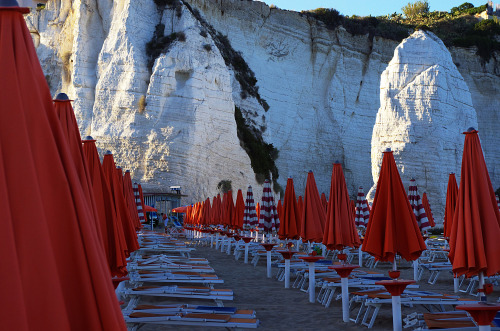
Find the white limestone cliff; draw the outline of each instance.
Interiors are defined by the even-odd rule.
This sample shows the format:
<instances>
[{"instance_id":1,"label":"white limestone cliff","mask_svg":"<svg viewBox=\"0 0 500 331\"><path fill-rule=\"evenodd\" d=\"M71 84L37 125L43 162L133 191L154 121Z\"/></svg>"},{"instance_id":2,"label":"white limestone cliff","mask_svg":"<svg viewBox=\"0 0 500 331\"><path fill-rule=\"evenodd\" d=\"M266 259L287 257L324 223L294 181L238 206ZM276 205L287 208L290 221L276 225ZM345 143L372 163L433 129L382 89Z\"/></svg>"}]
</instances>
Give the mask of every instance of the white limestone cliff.
<instances>
[{"instance_id":1,"label":"white limestone cliff","mask_svg":"<svg viewBox=\"0 0 500 331\"><path fill-rule=\"evenodd\" d=\"M82 134L97 137L100 150L112 150L125 168L130 169L135 180L142 182L147 190L165 191L169 185L180 184L189 198L183 202L193 202L216 194L216 184L223 179L232 180L235 189L255 184L249 158L239 144L234 117L234 106L239 106L248 120L263 128L264 139L279 149L277 164L280 174L279 183L284 186L287 176L293 176L298 196L304 191L307 171L313 169L320 192L328 192L333 161L342 161L349 190L354 196L358 186L371 187L373 183L370 157L372 133L380 103L380 77L393 55L397 42L375 37L353 36L341 27L331 31L319 22L295 12L273 9L258 1L216 0L183 0L179 15L176 8L158 9L153 0L49 0L44 10L34 11L26 18L53 94L63 91L75 99L74 107ZM478 114L478 126L494 187L500 187L500 155L494 133L500 110L495 94L500 86L496 60L483 64L473 51L453 47L452 55L472 94L472 103ZM260 95L271 107L266 113L255 97L242 98L241 88L232 69L225 64L210 34L202 37L203 26L187 5L218 32L227 36L233 48L240 53L255 75ZM152 38L156 25L161 22L165 25L165 35L175 32L185 32L186 42L176 41L156 60L151 73L148 67L145 46ZM430 195L433 210L441 208ZM138 105L144 96L144 110ZM257 197L261 189L254 187Z\"/></svg>"},{"instance_id":2,"label":"white limestone cliff","mask_svg":"<svg viewBox=\"0 0 500 331\"><path fill-rule=\"evenodd\" d=\"M380 105L372 135L372 172L374 184L368 198L373 197L379 175L383 152L388 148L392 150L404 185L408 187L411 177L416 179L420 194L426 192L435 206L444 206L446 199L446 186L449 172L460 173L464 137L462 133L472 126L477 128L477 118L468 87L452 60L450 53L439 38L430 32L416 31L399 45L394 52L394 56L381 76L380 87ZM435 208L433 212L439 220L443 214L442 208Z\"/></svg>"}]
</instances>

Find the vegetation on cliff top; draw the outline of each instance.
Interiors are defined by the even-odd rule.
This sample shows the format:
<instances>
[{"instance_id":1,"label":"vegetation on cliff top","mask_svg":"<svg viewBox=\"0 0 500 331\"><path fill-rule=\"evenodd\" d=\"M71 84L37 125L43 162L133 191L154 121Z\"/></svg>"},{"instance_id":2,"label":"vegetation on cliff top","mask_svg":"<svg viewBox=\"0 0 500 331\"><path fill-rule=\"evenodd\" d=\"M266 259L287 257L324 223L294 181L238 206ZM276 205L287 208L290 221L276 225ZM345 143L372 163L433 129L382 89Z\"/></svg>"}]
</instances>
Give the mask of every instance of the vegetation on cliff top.
<instances>
[{"instance_id":1,"label":"vegetation on cliff top","mask_svg":"<svg viewBox=\"0 0 500 331\"><path fill-rule=\"evenodd\" d=\"M370 38L377 36L391 40L400 41L407 37L416 29L422 29L432 31L443 41L446 46L470 47L475 46L478 54L485 62L489 61L494 51L500 50L500 43L496 40L500 33L500 25L497 19L479 21L474 15L486 11L486 5L476 7L468 2L453 8L448 12L438 11L429 11L427 1L418 1L401 8L405 15L396 13L385 16L371 17L361 17L354 15L350 17L341 15L336 9L319 8L314 10L301 12L301 14L314 18L324 23L328 29L333 29L342 26L350 33L354 35L364 35L368 34Z\"/></svg>"}]
</instances>

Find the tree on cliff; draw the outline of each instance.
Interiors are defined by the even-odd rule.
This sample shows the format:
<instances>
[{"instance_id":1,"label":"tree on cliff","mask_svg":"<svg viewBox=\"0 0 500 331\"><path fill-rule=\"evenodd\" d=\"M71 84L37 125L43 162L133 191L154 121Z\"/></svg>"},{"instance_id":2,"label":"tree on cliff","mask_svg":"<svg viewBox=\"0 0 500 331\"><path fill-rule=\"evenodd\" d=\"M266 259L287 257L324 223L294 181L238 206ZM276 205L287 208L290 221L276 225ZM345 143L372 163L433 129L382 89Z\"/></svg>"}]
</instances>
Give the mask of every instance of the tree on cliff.
<instances>
[{"instance_id":1,"label":"tree on cliff","mask_svg":"<svg viewBox=\"0 0 500 331\"><path fill-rule=\"evenodd\" d=\"M416 16L420 14L429 13L430 9L429 5L427 0L420 1L420 0L413 3L409 3L405 6L402 9L402 10L404 14L407 18L411 18Z\"/></svg>"}]
</instances>

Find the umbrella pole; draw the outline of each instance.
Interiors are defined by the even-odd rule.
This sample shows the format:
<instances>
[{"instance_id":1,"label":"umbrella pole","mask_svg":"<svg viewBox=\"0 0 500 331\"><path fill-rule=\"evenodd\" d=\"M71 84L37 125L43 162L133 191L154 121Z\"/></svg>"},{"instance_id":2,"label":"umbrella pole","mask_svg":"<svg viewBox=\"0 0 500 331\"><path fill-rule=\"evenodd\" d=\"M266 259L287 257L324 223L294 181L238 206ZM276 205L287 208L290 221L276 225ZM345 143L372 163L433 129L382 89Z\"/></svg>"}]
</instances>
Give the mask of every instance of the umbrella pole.
<instances>
[{"instance_id":1,"label":"umbrella pole","mask_svg":"<svg viewBox=\"0 0 500 331\"><path fill-rule=\"evenodd\" d=\"M285 259L285 287L287 290L290 286L290 259Z\"/></svg>"},{"instance_id":2,"label":"umbrella pole","mask_svg":"<svg viewBox=\"0 0 500 331\"><path fill-rule=\"evenodd\" d=\"M394 256L393 265L393 269L394 271L397 270L396 257L397 256Z\"/></svg>"},{"instance_id":3,"label":"umbrella pole","mask_svg":"<svg viewBox=\"0 0 500 331\"><path fill-rule=\"evenodd\" d=\"M272 277L271 274L271 251L267 251L266 254L267 252L267 278L271 278Z\"/></svg>"},{"instance_id":4,"label":"umbrella pole","mask_svg":"<svg viewBox=\"0 0 500 331\"><path fill-rule=\"evenodd\" d=\"M418 263L418 259L417 259L413 261L413 267L414 271L413 269L414 279L416 281L418 281L418 268L419 264Z\"/></svg>"},{"instance_id":5,"label":"umbrella pole","mask_svg":"<svg viewBox=\"0 0 500 331\"><path fill-rule=\"evenodd\" d=\"M249 244L251 243L247 242L249 243L245 243L245 256L244 263L247 264L248 264L248 260Z\"/></svg>"},{"instance_id":6,"label":"umbrella pole","mask_svg":"<svg viewBox=\"0 0 500 331\"><path fill-rule=\"evenodd\" d=\"M480 272L478 275L478 282L479 280L478 290L481 302L482 301L486 301L486 299L484 289L485 280L484 282L484 276L483 272Z\"/></svg>"},{"instance_id":7,"label":"umbrella pole","mask_svg":"<svg viewBox=\"0 0 500 331\"><path fill-rule=\"evenodd\" d=\"M302 239L297 239L296 242L296 251L299 251L300 249L299 250L300 246L300 240Z\"/></svg>"},{"instance_id":8,"label":"umbrella pole","mask_svg":"<svg viewBox=\"0 0 500 331\"><path fill-rule=\"evenodd\" d=\"M459 291L459 280L456 274L454 274L453 281L454 289L454 293L458 293Z\"/></svg>"},{"instance_id":9,"label":"umbrella pole","mask_svg":"<svg viewBox=\"0 0 500 331\"><path fill-rule=\"evenodd\" d=\"M322 245L322 256L325 257L326 257L327 251L327 249L325 245L324 244L320 244Z\"/></svg>"},{"instance_id":10,"label":"umbrella pole","mask_svg":"<svg viewBox=\"0 0 500 331\"><path fill-rule=\"evenodd\" d=\"M227 252L226 250L227 255L230 255L231 251L232 243L232 238L230 237L228 237L228 239Z\"/></svg>"},{"instance_id":11,"label":"umbrella pole","mask_svg":"<svg viewBox=\"0 0 500 331\"><path fill-rule=\"evenodd\" d=\"M392 296L392 300L393 320L393 330L396 331L401 331L402 329L401 308L401 300L400 296Z\"/></svg>"},{"instance_id":12,"label":"umbrella pole","mask_svg":"<svg viewBox=\"0 0 500 331\"><path fill-rule=\"evenodd\" d=\"M359 266L362 267L363 259L362 245L360 245L358 251Z\"/></svg>"},{"instance_id":13,"label":"umbrella pole","mask_svg":"<svg viewBox=\"0 0 500 331\"><path fill-rule=\"evenodd\" d=\"M310 303L314 303L315 301L315 269L314 262L309 262L309 301Z\"/></svg>"},{"instance_id":14,"label":"umbrella pole","mask_svg":"<svg viewBox=\"0 0 500 331\"><path fill-rule=\"evenodd\" d=\"M348 281L348 277L342 277L341 280L342 300L342 307L343 321L347 323L348 321L349 323L349 300Z\"/></svg>"}]
</instances>

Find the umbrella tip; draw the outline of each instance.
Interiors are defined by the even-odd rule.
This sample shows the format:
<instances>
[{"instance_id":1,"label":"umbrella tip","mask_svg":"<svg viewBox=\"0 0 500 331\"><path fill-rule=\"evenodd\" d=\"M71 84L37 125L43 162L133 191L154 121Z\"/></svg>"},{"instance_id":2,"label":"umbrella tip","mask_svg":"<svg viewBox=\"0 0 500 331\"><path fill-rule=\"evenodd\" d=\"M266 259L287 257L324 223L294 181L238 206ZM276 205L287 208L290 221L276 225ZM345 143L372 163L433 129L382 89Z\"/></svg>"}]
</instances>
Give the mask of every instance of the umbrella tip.
<instances>
[{"instance_id":1,"label":"umbrella tip","mask_svg":"<svg viewBox=\"0 0 500 331\"><path fill-rule=\"evenodd\" d=\"M454 172L451 172L449 173L450 175L455 174Z\"/></svg>"},{"instance_id":2,"label":"umbrella tip","mask_svg":"<svg viewBox=\"0 0 500 331\"><path fill-rule=\"evenodd\" d=\"M94 140L92 136L87 136L83 139L86 140Z\"/></svg>"},{"instance_id":3,"label":"umbrella tip","mask_svg":"<svg viewBox=\"0 0 500 331\"><path fill-rule=\"evenodd\" d=\"M19 5L17 1L15 0L0 0L0 7L19 7Z\"/></svg>"},{"instance_id":4,"label":"umbrella tip","mask_svg":"<svg viewBox=\"0 0 500 331\"><path fill-rule=\"evenodd\" d=\"M130 170L126 170L125 173L130 173Z\"/></svg>"},{"instance_id":5,"label":"umbrella tip","mask_svg":"<svg viewBox=\"0 0 500 331\"><path fill-rule=\"evenodd\" d=\"M54 101L69 101L69 98L66 93L60 93L55 97ZM2 1L3 0L0 0L0 5Z\"/></svg>"},{"instance_id":6,"label":"umbrella tip","mask_svg":"<svg viewBox=\"0 0 500 331\"><path fill-rule=\"evenodd\" d=\"M385 152L391 152L391 148L389 147L387 148L386 148Z\"/></svg>"},{"instance_id":7,"label":"umbrella tip","mask_svg":"<svg viewBox=\"0 0 500 331\"><path fill-rule=\"evenodd\" d=\"M470 132L475 131L475 128L473 127L469 127L467 130L467 132Z\"/></svg>"},{"instance_id":8,"label":"umbrella tip","mask_svg":"<svg viewBox=\"0 0 500 331\"><path fill-rule=\"evenodd\" d=\"M117 169L122 169L121 166L116 166Z\"/></svg>"},{"instance_id":9,"label":"umbrella tip","mask_svg":"<svg viewBox=\"0 0 500 331\"><path fill-rule=\"evenodd\" d=\"M112 152L109 150L108 150L103 154L106 155L112 155Z\"/></svg>"},{"instance_id":10,"label":"umbrella tip","mask_svg":"<svg viewBox=\"0 0 500 331\"><path fill-rule=\"evenodd\" d=\"M309 169L308 173L312 173L314 171L310 170Z\"/></svg>"},{"instance_id":11,"label":"umbrella tip","mask_svg":"<svg viewBox=\"0 0 500 331\"><path fill-rule=\"evenodd\" d=\"M339 160L337 160L333 163L336 164L340 164Z\"/></svg>"}]
</instances>

